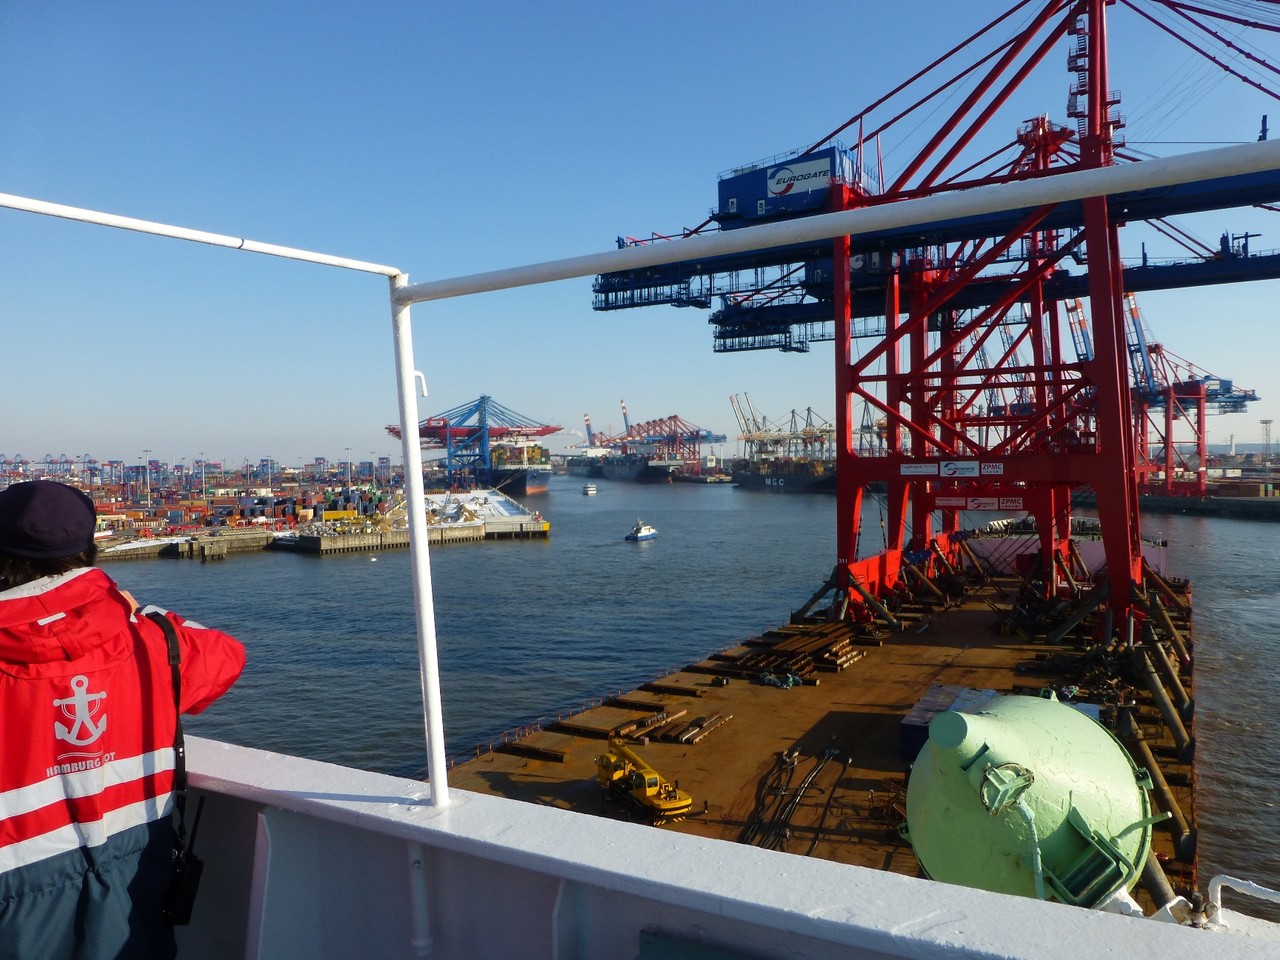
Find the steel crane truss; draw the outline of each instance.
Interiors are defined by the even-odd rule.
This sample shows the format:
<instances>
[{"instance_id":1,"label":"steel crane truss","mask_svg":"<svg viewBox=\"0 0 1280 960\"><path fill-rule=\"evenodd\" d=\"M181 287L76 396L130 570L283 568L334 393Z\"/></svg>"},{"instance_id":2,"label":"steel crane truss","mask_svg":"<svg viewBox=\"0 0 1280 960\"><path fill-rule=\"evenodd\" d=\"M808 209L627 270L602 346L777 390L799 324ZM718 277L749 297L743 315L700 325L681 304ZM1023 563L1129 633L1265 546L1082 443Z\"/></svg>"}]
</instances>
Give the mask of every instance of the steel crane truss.
<instances>
[{"instance_id":1,"label":"steel crane truss","mask_svg":"<svg viewBox=\"0 0 1280 960\"><path fill-rule=\"evenodd\" d=\"M836 239L829 254L797 229L793 243L762 252L729 243L709 248L731 251L659 266L637 266L596 277L597 310L657 303L706 306L718 295L722 307L713 317L716 349L805 349L831 326L835 346L838 560L829 584L845 596L834 608L861 618L897 585L903 557L954 553L961 509L986 507L1032 513L1039 534L1041 569L1052 572L1069 550L1071 492L1087 484L1096 495L1113 623L1126 624L1143 581L1138 515L1138 478L1158 473L1147 433L1135 427L1135 401L1165 418L1161 453L1168 459L1170 423L1200 406L1185 376L1144 394L1130 382L1123 291L1276 276L1280 258L1227 257L1190 266L1123 269L1119 258L1118 223L1280 200L1277 171L1237 176L1225 173L1167 189L1153 185L1048 207L938 218L909 226L887 225ZM824 189L830 211L879 206L987 185L1108 167L1121 158L1119 95L1108 86L1106 0L1019 0L1011 8L793 159L801 164L849 128L858 129L857 169L863 167L864 124L875 111L980 39L990 45L929 92L864 135L874 142L902 118L953 95L956 105L883 192L873 197L834 171ZM1013 143L974 162L960 159L1022 83L1063 38L1069 38L1070 129L1041 118L1024 124ZM888 485L886 552L857 560L863 488L874 480ZM883 426L883 453L854 451L854 402ZM767 220L768 198L735 196L735 208L711 216L727 229L755 209ZM1023 10L1027 21L1003 42L992 38ZM1087 275L1073 277L1063 267L1066 256L1087 264ZM854 339L876 336L866 354L855 358ZM1061 302L1087 297L1088 317ZM1049 574L1041 587L1049 595L1059 586Z\"/></svg>"},{"instance_id":2,"label":"steel crane truss","mask_svg":"<svg viewBox=\"0 0 1280 960\"><path fill-rule=\"evenodd\" d=\"M939 310L907 313L908 319L851 365L852 393L887 422L891 430L901 430L911 441L919 440L920 455L946 458L1007 455L1030 452L1040 454L1057 442L1062 449L1077 448L1088 429L1078 428L1067 443L1057 423L1079 421L1086 413L1092 386L1081 374L1082 363L1024 364L1018 361L1018 347L1045 335L1041 322L1024 326L994 365L987 367L971 362L1001 324L1013 324L1007 315L1009 303L989 307L970 321L949 323L933 341L934 347L921 358L925 368L939 372L917 385L912 374L881 372L890 352L900 351L905 341L918 335L920 326L931 328ZM995 392L1015 384L1019 394L1028 390L1055 395L1043 405L1021 402L981 405ZM914 420L911 409L892 409L883 397L894 391L910 402L917 389L927 394L920 407L925 419ZM888 462L877 471L869 464L862 467L876 480L890 480L900 471ZM954 276L934 296L931 302L945 301L947 289L959 289L965 281ZM1052 321L1054 312L1052 304L1042 317ZM1035 282L1035 273L1025 279L1027 285ZM916 353L916 344L910 343L909 352Z\"/></svg>"},{"instance_id":3,"label":"steel crane truss","mask_svg":"<svg viewBox=\"0 0 1280 960\"><path fill-rule=\"evenodd\" d=\"M1062 260L1081 246L1082 232L1055 246L1038 241L1041 254L1009 278L996 302L966 318L949 306L980 273L1030 236L1050 210L1037 211L1012 233L979 252L975 248L967 262L935 263L906 260L887 286L885 335L857 359L851 356L840 378L847 383L846 408L857 399L883 424L888 446L882 455L855 454L847 444L836 476L849 475L858 487L875 481L888 485L893 548L925 549L931 540L930 515L936 509L943 513L943 540L959 528L955 522L962 509L1038 510L1041 485L1086 484L1097 467L1096 384L1089 376L1086 363L1063 355L1056 303L1043 297L1040 289ZM896 580L896 557L863 561L850 569L858 583L879 594ZM994 364L986 363L987 347L995 343L998 330L1006 339ZM905 542L906 503L912 502L912 543ZM1012 309L1029 301L1039 308L1015 318ZM840 557L851 557L855 546L845 537ZM1034 359L1025 363L1019 356L1029 349ZM1009 396L1026 398L1019 401L993 399ZM903 299L916 305L902 311Z\"/></svg>"},{"instance_id":4,"label":"steel crane truss","mask_svg":"<svg viewBox=\"0 0 1280 960\"><path fill-rule=\"evenodd\" d=\"M784 276L796 280L808 295L829 302L830 278L797 277L798 266L831 261L829 244L796 245L603 274L594 279L594 309L603 311L653 305L670 305L709 308L716 298L740 300L760 285L779 284ZM1147 220L1280 200L1280 179L1274 171L1208 180L1178 186L1119 193L1108 198L1108 205L1125 221ZM892 251L1007 234L1029 211L1023 210L867 232L856 237L853 252L864 259L858 274L875 280L875 272L867 269L876 257L887 263ZM1275 278L1280 276L1280 256L1249 256L1197 261L1185 264L1133 267L1125 269L1125 288L1137 291ZM1059 204L1043 225L1045 229L1072 229L1084 225L1083 206L1079 201ZM1087 284L1087 276L1059 276L1061 298L1079 296ZM815 308L814 322L830 322L830 313L817 304L803 304ZM965 186L1035 178L1002 176L969 183ZM874 198L867 206L910 198L913 194ZM772 280L760 280L766 270L778 271ZM858 316L871 312L859 306Z\"/></svg>"},{"instance_id":5,"label":"steel crane truss","mask_svg":"<svg viewBox=\"0 0 1280 960\"><path fill-rule=\"evenodd\" d=\"M1242 412L1248 403L1258 400L1257 392L1235 386L1231 381L1218 378L1143 337L1135 301L1127 296L1132 326L1130 349L1141 353L1132 364L1138 473L1142 492L1176 496L1206 497L1207 493L1205 417L1211 413L1220 414ZM1176 430L1180 424L1185 426L1180 440Z\"/></svg>"},{"instance_id":6,"label":"steel crane truss","mask_svg":"<svg viewBox=\"0 0 1280 960\"><path fill-rule=\"evenodd\" d=\"M624 454L639 453L652 456L659 460L671 462L680 461L695 469L701 462L703 444L725 443L725 435L714 434L673 414L669 417L629 425L623 433L610 436L597 434L594 438L596 445L616 450Z\"/></svg>"},{"instance_id":7,"label":"steel crane truss","mask_svg":"<svg viewBox=\"0 0 1280 960\"><path fill-rule=\"evenodd\" d=\"M1136 469L1127 384L1122 381L1124 341L1114 277L1119 275L1114 232L1104 205L1089 218L1098 222L1056 245L1054 235L1035 232L1049 210L1036 211L1007 236L950 263L905 263L886 282L885 335L860 357L853 357L848 283L837 284L838 519L837 568L845 567L849 593L882 596L896 585L904 551L953 550L962 510L1027 511L1036 516L1043 562L1069 557L1071 491L1085 485L1095 488L1105 529L1118 533L1105 543L1112 594L1127 613L1131 584L1141 582L1141 551L1136 525L1136 497L1129 482ZM1095 285L1093 329L1098 355L1084 359L1066 357L1056 302L1044 298L1042 285L1061 259L1101 232L1104 242L1089 244ZM949 303L990 265L1020 244L1033 253L999 299L967 320ZM862 488L877 481L887 485L887 549L883 556L856 562ZM883 456L860 455L853 451L851 409L859 399L887 422L887 446ZM994 365L981 363L987 345L1002 327L1007 341ZM981 404L1010 386L1031 402ZM847 277L848 243L836 243L836 276ZM1029 302L1021 323L1010 319L1011 307ZM1030 349L1032 362L1019 361L1019 348ZM866 607L851 595L854 612ZM912 306L902 311L904 289Z\"/></svg>"},{"instance_id":8,"label":"steel crane truss","mask_svg":"<svg viewBox=\"0 0 1280 960\"><path fill-rule=\"evenodd\" d=\"M421 447L445 450L445 465L450 477L468 475L476 482L492 484L495 464L494 447L501 445L527 445L530 441L561 431L561 427L531 420L498 403L488 396L481 396L475 400L419 421L419 434ZM389 425L386 431L399 438L399 425Z\"/></svg>"},{"instance_id":9,"label":"steel crane truss","mask_svg":"<svg viewBox=\"0 0 1280 960\"><path fill-rule=\"evenodd\" d=\"M844 591L853 616L870 616L869 607L897 585L903 558L952 551L962 509L1026 510L1036 517L1042 569L1051 571L1070 556L1070 498L1074 488L1093 487L1103 528L1110 602L1120 619L1128 615L1134 589L1140 589L1142 562L1137 516L1138 483L1161 476L1168 490L1189 473L1171 438L1178 417L1203 417L1207 377L1163 375L1148 386L1128 383L1125 361L1137 343L1134 372L1153 365L1140 337L1126 341L1117 220L1150 214L1174 199L1168 195L1090 200L1071 210L1047 208L1030 212L1001 236L970 222L967 240L945 229L934 238L959 242L953 252L939 245L932 257L904 252L899 263L882 250L884 330L860 358L853 357L854 319L874 303L875 290L864 288L855 314L850 240L835 243L832 266L838 417L838 517L836 586ZM1081 0L955 142L944 144L1046 17L1067 7L1046 3L1039 23L1004 50L1006 54L890 188L873 202L890 202L937 188L943 172L1052 42L1067 32L1077 38L1069 67L1077 73L1071 115L1079 121L1079 157L1066 154L1071 135L1041 119L1019 130L1020 157L1009 168L1008 178L1044 176L1057 166L1108 166L1122 121L1112 109L1119 99L1107 86L1105 21L1102 0ZM856 561L862 488L875 480L888 485L886 552ZM886 423L886 450L879 456L853 451L851 410L859 399ZM756 346L735 323L769 324L771 310L728 303L717 315L722 342ZM1089 296L1092 317L1066 306L1067 340L1061 332L1059 299L1074 289ZM1215 188L1185 193L1173 206L1219 201ZM867 199L840 185L832 187L843 209L867 204ZM1069 279L1061 266L1066 255L1089 264L1087 277ZM1020 264L1012 273L994 278L983 271L1011 261ZM946 153L920 182L909 182L942 149ZM1242 400L1228 385L1217 390L1229 406ZM1002 341L996 363L986 360L997 330ZM1184 270L1161 275L1179 284L1188 281ZM1148 284L1156 278L1145 269L1130 272ZM1055 576L1047 576L1042 589L1053 593ZM1205 462L1202 429L1196 459ZM1016 304L1025 310L1019 321L1009 315ZM1203 470L1192 481L1203 494ZM1064 342L1074 347L1074 360L1063 353ZM1149 442L1154 423L1160 447ZM1237 193L1235 205L1252 197Z\"/></svg>"},{"instance_id":10,"label":"steel crane truss","mask_svg":"<svg viewBox=\"0 0 1280 960\"><path fill-rule=\"evenodd\" d=\"M832 581L849 602L843 606L859 615L897 585L903 558L938 550L955 558L961 510L989 508L1029 512L1036 518L1042 568L1051 571L1070 551L1070 495L1074 487L1093 486L1103 529L1110 599L1114 612L1128 616L1134 586L1141 583L1141 545L1137 527L1136 456L1128 390L1118 238L1105 197L1080 204L1079 230L1060 242L1052 206L1030 211L1005 231L983 231L974 223L949 254L900 262L884 276L885 335L857 359L853 352L849 239L833 243L837 412L837 565ZM1079 121L1079 156L1073 165L1063 151L1071 137L1044 120L1019 131L1020 154L1006 172L1011 178L1044 175L1055 165L1104 166L1110 164L1119 120L1107 82L1104 0L1044 4L1031 26L992 53L992 66L880 200L955 187L956 176L943 179L949 167L1049 50L1068 33L1078 38L1071 65L1079 77L1072 94L1084 96L1086 108L1072 111ZM1093 342L1085 357L1066 358L1057 304L1045 294L1044 283L1066 255L1083 253L1088 262ZM856 560L862 489L875 480L887 484L886 551L870 560ZM884 416L887 443L883 455L857 454L853 447L852 408L857 398ZM1016 259L1020 261L1009 280L975 316L964 318L957 297L997 263ZM865 201L842 184L831 188L839 210L862 205ZM1025 304L1021 329L1014 334L1009 314L1015 304ZM993 366L984 361L998 331L1001 337L999 359ZM1066 342L1080 342L1086 331L1072 328ZM997 401L1012 386L1017 403ZM1030 350L1030 364L1018 360L1020 346ZM1052 594L1055 576L1048 576L1043 590Z\"/></svg>"},{"instance_id":11,"label":"steel crane truss","mask_svg":"<svg viewBox=\"0 0 1280 960\"><path fill-rule=\"evenodd\" d=\"M745 395L745 404L734 394L729 398L740 429L739 438L745 445L745 455L748 460L794 459L825 458L834 450L835 427L808 407L803 415L793 409L787 422L775 422L757 415L749 396Z\"/></svg>"}]
</instances>

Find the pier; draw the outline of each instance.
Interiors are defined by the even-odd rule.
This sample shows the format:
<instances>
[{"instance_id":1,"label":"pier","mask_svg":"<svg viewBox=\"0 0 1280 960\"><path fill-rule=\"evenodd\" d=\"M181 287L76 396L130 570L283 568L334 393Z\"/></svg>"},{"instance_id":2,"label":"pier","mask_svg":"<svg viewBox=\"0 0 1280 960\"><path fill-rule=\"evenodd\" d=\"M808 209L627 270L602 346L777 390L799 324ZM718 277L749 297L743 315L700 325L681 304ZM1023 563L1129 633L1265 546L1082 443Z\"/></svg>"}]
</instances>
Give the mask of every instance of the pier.
<instances>
[{"instance_id":1,"label":"pier","mask_svg":"<svg viewBox=\"0 0 1280 960\"><path fill-rule=\"evenodd\" d=\"M1217 517L1263 522L1280 522L1280 496L1269 493L1256 495L1212 495L1203 497L1142 494L1139 498L1139 509L1144 514L1182 514ZM1073 495L1072 501L1075 506L1093 506L1096 501L1093 491L1089 490Z\"/></svg>"},{"instance_id":2,"label":"pier","mask_svg":"<svg viewBox=\"0 0 1280 960\"><path fill-rule=\"evenodd\" d=\"M177 558L207 561L224 559L231 554L274 550L322 556L409 548L409 535L401 517L372 517L361 520L305 524L286 532L258 527L243 528L217 528L190 535L100 541L99 560ZM493 540L544 540L550 537L550 523L537 512L528 512L522 505L498 492L486 489L457 494L428 494L428 544L437 546Z\"/></svg>"},{"instance_id":3,"label":"pier","mask_svg":"<svg viewBox=\"0 0 1280 960\"><path fill-rule=\"evenodd\" d=\"M529 516L513 518L490 518L479 522L429 525L427 531L429 544L435 546L491 540L546 539L550 536L550 523L544 519ZM320 555L402 549L409 547L409 536L407 530L393 530L384 532L287 535L276 536L269 546L273 549Z\"/></svg>"},{"instance_id":4,"label":"pier","mask_svg":"<svg viewBox=\"0 0 1280 960\"><path fill-rule=\"evenodd\" d=\"M259 552L270 547L274 536L272 531L256 529L219 529L195 535L178 537L119 538L99 541L98 560L138 560L162 558L169 559L195 559L203 561L221 560L232 554L239 553Z\"/></svg>"}]
</instances>

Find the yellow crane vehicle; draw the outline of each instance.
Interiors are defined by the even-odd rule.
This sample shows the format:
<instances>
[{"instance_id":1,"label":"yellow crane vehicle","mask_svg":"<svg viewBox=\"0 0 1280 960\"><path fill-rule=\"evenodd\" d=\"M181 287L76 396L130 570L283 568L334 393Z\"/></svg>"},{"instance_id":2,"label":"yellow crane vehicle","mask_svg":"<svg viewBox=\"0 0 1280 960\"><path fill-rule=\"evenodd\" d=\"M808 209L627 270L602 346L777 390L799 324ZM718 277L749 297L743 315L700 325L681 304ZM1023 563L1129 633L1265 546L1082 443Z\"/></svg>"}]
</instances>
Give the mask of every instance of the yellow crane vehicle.
<instances>
[{"instance_id":1,"label":"yellow crane vehicle","mask_svg":"<svg viewBox=\"0 0 1280 960\"><path fill-rule=\"evenodd\" d=\"M597 780L608 798L627 798L651 815L655 823L681 817L688 813L693 803L691 796L666 780L621 739L611 736L608 743L609 752L597 756Z\"/></svg>"}]
</instances>

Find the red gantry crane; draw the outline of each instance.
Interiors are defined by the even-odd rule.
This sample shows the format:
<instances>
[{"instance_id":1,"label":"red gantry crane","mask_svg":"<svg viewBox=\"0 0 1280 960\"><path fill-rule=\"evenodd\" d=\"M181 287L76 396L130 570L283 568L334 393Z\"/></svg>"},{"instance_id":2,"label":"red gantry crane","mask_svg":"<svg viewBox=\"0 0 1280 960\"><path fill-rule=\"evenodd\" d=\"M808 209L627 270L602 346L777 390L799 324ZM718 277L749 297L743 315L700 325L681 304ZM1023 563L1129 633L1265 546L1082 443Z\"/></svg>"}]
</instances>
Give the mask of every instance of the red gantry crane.
<instances>
[{"instance_id":1,"label":"red gantry crane","mask_svg":"<svg viewBox=\"0 0 1280 960\"><path fill-rule=\"evenodd\" d=\"M1259 399L1255 391L1244 389L1191 363L1150 338L1133 293L1125 296L1135 430L1135 448L1138 460L1137 474L1141 493L1199 497L1207 496L1207 450L1205 417L1209 414L1242 413L1249 403Z\"/></svg>"},{"instance_id":2,"label":"red gantry crane","mask_svg":"<svg viewBox=\"0 0 1280 960\"><path fill-rule=\"evenodd\" d=\"M898 229L597 277L594 304L601 311L660 303L711 308L716 351L764 349L806 351L813 340L835 340L838 558L829 584L846 601L832 606L857 619L898 583L905 559L956 558L963 510L982 508L1029 512L1036 519L1042 570L1052 571L1069 558L1073 492L1089 488L1096 494L1113 624L1125 625L1144 586L1136 477L1156 478L1156 448L1165 477L1174 477L1169 442L1152 444L1134 411L1176 419L1210 389L1210 379L1167 369L1163 385L1146 398L1131 377L1126 292L1280 276L1280 257L1202 257L1190 263L1125 268L1120 257L1120 223L1146 220L1168 235L1181 235L1165 218L1191 212L1278 201L1280 184L1274 175L1250 175ZM854 209L1138 160L1123 149L1124 120L1108 66L1108 0L1022 0L804 151L730 171L720 177L718 205L711 218L684 236L717 225L722 231L828 211ZM1280 15L1262 9L1251 19L1214 0L1196 5L1169 0L1118 1L1273 98L1257 60L1213 58L1213 43L1236 47L1207 25L1216 21L1280 32ZM1065 125L1042 115L1020 123L1012 140L990 149L992 122L1034 72L1065 49L1070 83ZM927 110L945 110L934 134L890 175L879 158L880 138ZM858 554L863 492L872 481L886 485L886 550L868 558ZM856 402L883 442L857 448ZM856 130L858 147L846 150L835 138Z\"/></svg>"},{"instance_id":3,"label":"red gantry crane","mask_svg":"<svg viewBox=\"0 0 1280 960\"><path fill-rule=\"evenodd\" d=\"M625 431L614 435L594 434L594 445L611 450L621 456L634 456L647 458L650 462L659 463L696 475L701 469L703 445L726 443L726 435L713 433L676 415L632 424L624 399L621 403Z\"/></svg>"}]
</instances>

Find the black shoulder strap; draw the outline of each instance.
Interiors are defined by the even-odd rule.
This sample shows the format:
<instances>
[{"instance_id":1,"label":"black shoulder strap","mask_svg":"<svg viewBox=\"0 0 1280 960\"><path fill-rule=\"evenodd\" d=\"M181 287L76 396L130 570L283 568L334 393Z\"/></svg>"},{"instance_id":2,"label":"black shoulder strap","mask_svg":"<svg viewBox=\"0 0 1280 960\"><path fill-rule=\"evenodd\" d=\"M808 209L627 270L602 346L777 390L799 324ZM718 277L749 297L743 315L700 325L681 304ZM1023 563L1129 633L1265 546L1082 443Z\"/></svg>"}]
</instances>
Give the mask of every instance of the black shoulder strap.
<instances>
[{"instance_id":1,"label":"black shoulder strap","mask_svg":"<svg viewBox=\"0 0 1280 960\"><path fill-rule=\"evenodd\" d=\"M187 784L185 753L185 744L181 721L181 696L180 651L178 639L172 624L163 613L152 611L145 615L159 626L164 633L167 641L175 707L175 721L174 750L175 754L174 787L175 806L178 816L177 834L180 842L185 842L185 807Z\"/></svg>"}]
</instances>

